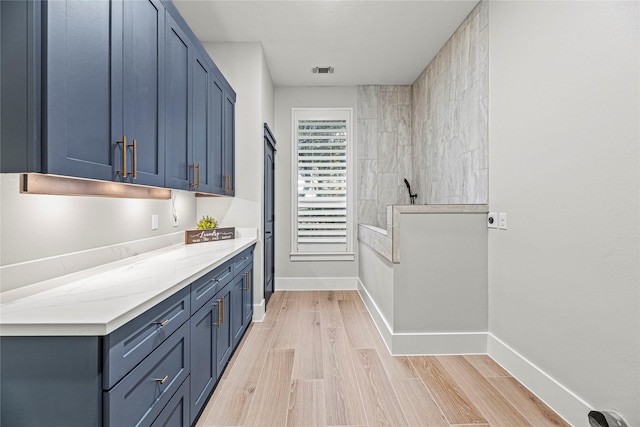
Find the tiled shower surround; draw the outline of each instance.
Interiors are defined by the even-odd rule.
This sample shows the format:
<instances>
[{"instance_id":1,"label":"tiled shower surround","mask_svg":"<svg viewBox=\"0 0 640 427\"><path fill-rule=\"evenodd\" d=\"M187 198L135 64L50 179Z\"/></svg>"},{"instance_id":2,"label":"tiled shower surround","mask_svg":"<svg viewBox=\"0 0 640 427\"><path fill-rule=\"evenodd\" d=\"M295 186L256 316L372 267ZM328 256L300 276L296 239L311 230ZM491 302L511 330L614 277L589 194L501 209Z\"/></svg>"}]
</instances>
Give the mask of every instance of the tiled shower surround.
<instances>
[{"instance_id":1,"label":"tiled shower surround","mask_svg":"<svg viewBox=\"0 0 640 427\"><path fill-rule=\"evenodd\" d=\"M410 86L359 86L358 91L357 126L358 144L358 222L386 228L386 206L393 204L409 204L409 196L403 179L408 178L419 204L482 204L487 203L488 67L488 6L485 0L473 10L414 83Z\"/></svg>"}]
</instances>

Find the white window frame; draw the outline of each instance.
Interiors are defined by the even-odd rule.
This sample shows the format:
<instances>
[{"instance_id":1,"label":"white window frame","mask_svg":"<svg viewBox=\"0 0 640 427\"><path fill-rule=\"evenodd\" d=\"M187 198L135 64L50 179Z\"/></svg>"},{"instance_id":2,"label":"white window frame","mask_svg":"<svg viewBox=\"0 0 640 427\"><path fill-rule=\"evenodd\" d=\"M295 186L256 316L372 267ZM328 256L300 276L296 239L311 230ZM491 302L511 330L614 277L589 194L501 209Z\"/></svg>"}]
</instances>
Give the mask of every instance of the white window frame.
<instances>
[{"instance_id":1,"label":"white window frame","mask_svg":"<svg viewBox=\"0 0 640 427\"><path fill-rule=\"evenodd\" d=\"M290 261L351 261L355 259L354 248L355 233L354 228L354 198L355 192L354 167L354 139L353 108L292 108L292 127L291 186L291 246ZM346 179L347 192L346 197L346 241L344 249L337 250L333 248L326 250L321 250L317 247L311 247L312 245L298 243L298 135L297 128L299 120L337 120L347 120L347 155L346 164L347 168Z\"/></svg>"}]
</instances>

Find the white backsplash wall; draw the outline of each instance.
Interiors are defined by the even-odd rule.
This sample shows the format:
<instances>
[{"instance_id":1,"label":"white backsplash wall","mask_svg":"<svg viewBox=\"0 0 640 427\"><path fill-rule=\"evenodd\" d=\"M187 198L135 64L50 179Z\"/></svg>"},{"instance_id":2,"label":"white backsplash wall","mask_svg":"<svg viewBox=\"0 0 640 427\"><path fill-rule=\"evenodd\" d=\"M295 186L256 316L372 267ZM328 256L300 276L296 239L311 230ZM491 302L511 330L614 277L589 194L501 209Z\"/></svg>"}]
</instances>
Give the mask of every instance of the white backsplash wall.
<instances>
[{"instance_id":1,"label":"white backsplash wall","mask_svg":"<svg viewBox=\"0 0 640 427\"><path fill-rule=\"evenodd\" d=\"M488 97L488 5L485 0L477 6L463 22L433 60L413 84L412 114L413 176L412 185L418 194L417 203L424 204L485 204L488 199L487 181Z\"/></svg>"},{"instance_id":2,"label":"white backsplash wall","mask_svg":"<svg viewBox=\"0 0 640 427\"><path fill-rule=\"evenodd\" d=\"M358 86L357 129L358 213L358 222L377 226L386 229L386 206L396 204L409 204L409 196L403 179L411 180L411 86L371 86Z\"/></svg>"}]
</instances>

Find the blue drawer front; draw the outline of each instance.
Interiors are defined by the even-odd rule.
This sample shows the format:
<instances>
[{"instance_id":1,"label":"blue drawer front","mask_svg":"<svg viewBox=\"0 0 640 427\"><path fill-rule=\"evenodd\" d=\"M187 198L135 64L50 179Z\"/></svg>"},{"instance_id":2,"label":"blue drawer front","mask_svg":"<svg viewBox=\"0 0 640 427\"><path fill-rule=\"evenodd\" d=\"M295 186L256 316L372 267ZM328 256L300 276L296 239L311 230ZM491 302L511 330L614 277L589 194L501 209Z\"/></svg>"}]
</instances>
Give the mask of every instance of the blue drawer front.
<instances>
[{"instance_id":1,"label":"blue drawer front","mask_svg":"<svg viewBox=\"0 0 640 427\"><path fill-rule=\"evenodd\" d=\"M125 375L146 357L184 323L190 316L190 300L189 287L186 287L164 301L142 314L104 338L103 353L104 366L103 379L103 390L109 390Z\"/></svg>"},{"instance_id":2,"label":"blue drawer front","mask_svg":"<svg viewBox=\"0 0 640 427\"><path fill-rule=\"evenodd\" d=\"M152 427L189 427L189 400L190 376L188 376L178 390L170 400L160 414L157 419L153 422Z\"/></svg>"},{"instance_id":3,"label":"blue drawer front","mask_svg":"<svg viewBox=\"0 0 640 427\"><path fill-rule=\"evenodd\" d=\"M191 314L195 313L200 308L211 298L215 295L215 293L230 281L234 275L234 260L230 260L216 268L191 284Z\"/></svg>"},{"instance_id":4,"label":"blue drawer front","mask_svg":"<svg viewBox=\"0 0 640 427\"><path fill-rule=\"evenodd\" d=\"M253 261L253 251L254 249L253 246L251 248L247 249L239 254L234 258L234 276L235 276L243 272L247 265L251 264Z\"/></svg>"},{"instance_id":5,"label":"blue drawer front","mask_svg":"<svg viewBox=\"0 0 640 427\"><path fill-rule=\"evenodd\" d=\"M188 376L190 371L190 335L189 322L187 322L155 350L109 392L104 392L104 426L123 427L133 426L137 427L150 426L180 387Z\"/></svg>"}]
</instances>

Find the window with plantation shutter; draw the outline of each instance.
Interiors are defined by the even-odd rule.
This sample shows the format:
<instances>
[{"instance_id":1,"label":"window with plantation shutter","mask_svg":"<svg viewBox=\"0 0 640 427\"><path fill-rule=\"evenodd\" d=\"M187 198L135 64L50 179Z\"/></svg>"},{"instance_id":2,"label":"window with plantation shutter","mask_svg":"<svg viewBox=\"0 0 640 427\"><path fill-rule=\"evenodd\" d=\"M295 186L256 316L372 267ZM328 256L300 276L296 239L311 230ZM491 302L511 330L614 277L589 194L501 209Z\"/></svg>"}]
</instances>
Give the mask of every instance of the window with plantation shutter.
<instances>
[{"instance_id":1,"label":"window with plantation shutter","mask_svg":"<svg viewBox=\"0 0 640 427\"><path fill-rule=\"evenodd\" d=\"M351 109L293 109L293 125L294 157L293 172L294 176L293 201L292 260L298 256L302 259L353 259L352 244L352 185L351 146L352 134L351 129L352 113Z\"/></svg>"}]
</instances>

